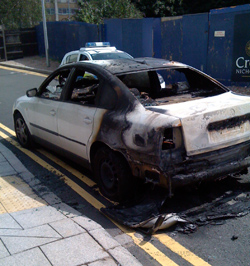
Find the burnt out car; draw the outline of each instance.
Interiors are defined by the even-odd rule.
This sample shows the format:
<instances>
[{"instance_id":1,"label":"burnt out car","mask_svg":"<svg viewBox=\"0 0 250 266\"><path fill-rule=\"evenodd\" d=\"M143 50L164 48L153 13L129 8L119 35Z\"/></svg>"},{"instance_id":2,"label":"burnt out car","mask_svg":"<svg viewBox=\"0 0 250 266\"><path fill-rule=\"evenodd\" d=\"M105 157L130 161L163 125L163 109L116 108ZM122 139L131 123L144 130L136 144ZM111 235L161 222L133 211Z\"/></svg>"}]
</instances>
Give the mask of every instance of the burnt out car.
<instances>
[{"instance_id":1,"label":"burnt out car","mask_svg":"<svg viewBox=\"0 0 250 266\"><path fill-rule=\"evenodd\" d=\"M162 59L146 58L130 59L81 62L64 66L58 69L47 78L38 89L32 89L27 91L26 95L16 100L13 109L13 114L16 134L19 141L23 147L30 147L33 142L37 142L62 153L72 159L76 160L85 166L91 168L103 194L113 200L121 200L127 197L133 188L135 178L141 178L146 182L150 182L167 188L166 193L171 194L173 188L201 181L241 172L246 170L250 164L249 152L250 148L250 97L238 95L230 91L216 80L197 70L187 65ZM162 75L166 83L165 88L161 88L157 73Z\"/></svg>"}]
</instances>

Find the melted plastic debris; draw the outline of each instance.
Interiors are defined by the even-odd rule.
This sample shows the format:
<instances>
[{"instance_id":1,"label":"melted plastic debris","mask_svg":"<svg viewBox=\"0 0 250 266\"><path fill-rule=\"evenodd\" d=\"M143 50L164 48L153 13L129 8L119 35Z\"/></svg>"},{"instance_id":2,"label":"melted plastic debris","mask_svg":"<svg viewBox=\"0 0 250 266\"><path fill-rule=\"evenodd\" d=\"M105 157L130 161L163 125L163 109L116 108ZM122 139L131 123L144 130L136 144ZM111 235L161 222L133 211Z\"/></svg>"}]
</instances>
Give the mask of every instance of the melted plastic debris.
<instances>
[{"instance_id":1,"label":"melted plastic debris","mask_svg":"<svg viewBox=\"0 0 250 266\"><path fill-rule=\"evenodd\" d=\"M183 219L174 213L161 213L161 208L164 202L164 198L163 200L159 198L153 200L148 198L139 203L129 206L119 205L100 209L104 214L108 216L114 220L126 226L133 228L139 228L145 232L143 233L149 234L154 234L157 230L166 229L180 222L183 223L187 223L187 221Z\"/></svg>"},{"instance_id":2,"label":"melted plastic debris","mask_svg":"<svg viewBox=\"0 0 250 266\"><path fill-rule=\"evenodd\" d=\"M103 213L119 223L142 231L146 234L153 234L158 230L165 230L187 234L194 233L200 226L211 225L224 225L228 219L236 219L249 214L250 210L250 184L248 175L245 181L235 178L226 178L217 182L215 187L214 182L208 183L204 186L192 191L192 194L188 189L186 192L182 190L171 199L166 196L166 192L158 190L150 191L146 191L142 200L133 202L129 205L118 205L100 209Z\"/></svg>"}]
</instances>

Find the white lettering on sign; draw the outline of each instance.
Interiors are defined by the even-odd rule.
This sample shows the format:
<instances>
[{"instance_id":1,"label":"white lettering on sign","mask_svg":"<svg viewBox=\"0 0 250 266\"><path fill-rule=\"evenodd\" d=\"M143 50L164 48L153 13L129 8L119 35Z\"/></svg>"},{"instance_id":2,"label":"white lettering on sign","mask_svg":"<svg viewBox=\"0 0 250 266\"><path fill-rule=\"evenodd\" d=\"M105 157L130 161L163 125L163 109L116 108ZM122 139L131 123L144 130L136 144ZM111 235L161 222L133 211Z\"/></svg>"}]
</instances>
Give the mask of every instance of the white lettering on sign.
<instances>
[{"instance_id":1,"label":"white lettering on sign","mask_svg":"<svg viewBox=\"0 0 250 266\"><path fill-rule=\"evenodd\" d=\"M250 74L250 69L236 69L236 74Z\"/></svg>"},{"instance_id":2,"label":"white lettering on sign","mask_svg":"<svg viewBox=\"0 0 250 266\"><path fill-rule=\"evenodd\" d=\"M245 60L244 57L239 57L236 61L236 66L239 68L246 68L250 67L250 60Z\"/></svg>"},{"instance_id":3,"label":"white lettering on sign","mask_svg":"<svg viewBox=\"0 0 250 266\"><path fill-rule=\"evenodd\" d=\"M225 31L215 31L214 33L214 37L225 37Z\"/></svg>"}]
</instances>

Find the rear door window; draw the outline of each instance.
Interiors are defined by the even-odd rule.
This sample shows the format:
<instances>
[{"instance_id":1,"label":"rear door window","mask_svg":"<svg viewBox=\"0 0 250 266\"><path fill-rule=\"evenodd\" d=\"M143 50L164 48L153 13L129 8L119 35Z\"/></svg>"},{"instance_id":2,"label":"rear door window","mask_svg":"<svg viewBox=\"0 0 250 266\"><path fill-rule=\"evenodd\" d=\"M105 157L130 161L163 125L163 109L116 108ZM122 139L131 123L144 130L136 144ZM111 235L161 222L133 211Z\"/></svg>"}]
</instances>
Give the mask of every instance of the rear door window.
<instances>
[{"instance_id":1,"label":"rear door window","mask_svg":"<svg viewBox=\"0 0 250 266\"><path fill-rule=\"evenodd\" d=\"M74 53L76 54L72 54L66 57L66 64L71 63L77 62L78 53Z\"/></svg>"}]
</instances>

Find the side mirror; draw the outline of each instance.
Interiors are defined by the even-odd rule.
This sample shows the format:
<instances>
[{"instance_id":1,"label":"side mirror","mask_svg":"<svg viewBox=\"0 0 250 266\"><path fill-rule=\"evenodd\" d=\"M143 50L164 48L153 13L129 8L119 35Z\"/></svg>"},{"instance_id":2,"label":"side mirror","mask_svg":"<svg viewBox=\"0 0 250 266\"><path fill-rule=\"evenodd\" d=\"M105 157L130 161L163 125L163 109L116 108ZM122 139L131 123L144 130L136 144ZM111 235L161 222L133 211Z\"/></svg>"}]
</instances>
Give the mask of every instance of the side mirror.
<instances>
[{"instance_id":1,"label":"side mirror","mask_svg":"<svg viewBox=\"0 0 250 266\"><path fill-rule=\"evenodd\" d=\"M26 91L27 98L28 97L33 97L37 95L37 88L33 88Z\"/></svg>"}]
</instances>

